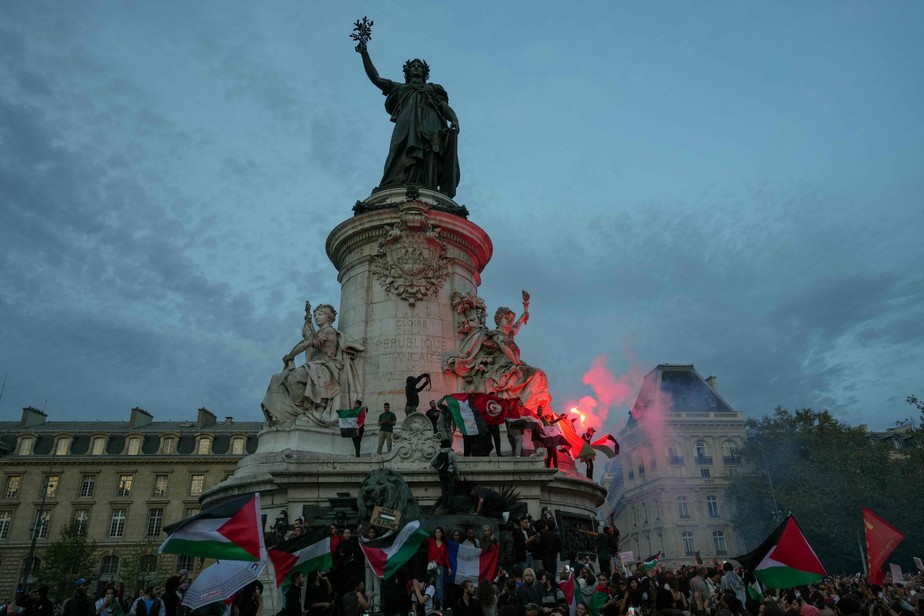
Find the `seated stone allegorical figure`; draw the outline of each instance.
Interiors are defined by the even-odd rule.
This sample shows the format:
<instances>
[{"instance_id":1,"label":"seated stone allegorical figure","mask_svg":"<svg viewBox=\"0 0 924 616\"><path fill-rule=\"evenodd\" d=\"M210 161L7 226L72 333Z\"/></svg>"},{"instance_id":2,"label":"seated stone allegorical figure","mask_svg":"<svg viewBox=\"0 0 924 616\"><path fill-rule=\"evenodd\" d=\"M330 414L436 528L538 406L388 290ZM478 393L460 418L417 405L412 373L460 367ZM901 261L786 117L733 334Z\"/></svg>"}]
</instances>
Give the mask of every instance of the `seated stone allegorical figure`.
<instances>
[{"instance_id":1,"label":"seated stone allegorical figure","mask_svg":"<svg viewBox=\"0 0 924 616\"><path fill-rule=\"evenodd\" d=\"M327 427L337 423L336 410L351 408L352 401L363 397L354 361L364 348L333 327L337 312L329 303L318 306L313 313L317 328L313 328L311 304L306 301L303 339L283 358L284 370L273 376L261 406L268 423L293 420L303 415L320 426ZM297 368L294 363L295 356L303 352L307 353L307 361Z\"/></svg>"}]
</instances>

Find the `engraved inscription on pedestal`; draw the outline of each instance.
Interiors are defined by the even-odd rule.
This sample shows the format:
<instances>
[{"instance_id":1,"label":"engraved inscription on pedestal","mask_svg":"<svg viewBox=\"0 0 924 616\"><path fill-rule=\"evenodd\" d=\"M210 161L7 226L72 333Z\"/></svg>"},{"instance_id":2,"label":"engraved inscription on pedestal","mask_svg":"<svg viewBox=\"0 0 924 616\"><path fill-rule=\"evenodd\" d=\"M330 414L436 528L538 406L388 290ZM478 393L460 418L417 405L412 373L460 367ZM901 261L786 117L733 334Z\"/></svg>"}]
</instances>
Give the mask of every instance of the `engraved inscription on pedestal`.
<instances>
[{"instance_id":1,"label":"engraved inscription on pedestal","mask_svg":"<svg viewBox=\"0 0 924 616\"><path fill-rule=\"evenodd\" d=\"M412 306L419 300L438 292L449 275L449 259L444 242L440 237L440 229L431 225L426 212L426 204L421 207L407 206L403 208L398 222L389 231L387 237L379 242L378 250L372 257L372 272L385 290L392 296L405 300Z\"/></svg>"}]
</instances>

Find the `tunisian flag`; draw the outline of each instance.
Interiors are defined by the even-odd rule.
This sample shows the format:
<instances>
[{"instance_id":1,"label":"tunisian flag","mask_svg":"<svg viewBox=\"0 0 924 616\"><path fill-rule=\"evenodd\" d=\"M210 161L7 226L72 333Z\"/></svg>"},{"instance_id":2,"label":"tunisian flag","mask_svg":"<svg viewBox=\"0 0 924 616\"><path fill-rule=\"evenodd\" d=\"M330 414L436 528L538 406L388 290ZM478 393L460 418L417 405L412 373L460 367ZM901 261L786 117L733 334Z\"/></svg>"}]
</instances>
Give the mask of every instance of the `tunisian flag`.
<instances>
[{"instance_id":1,"label":"tunisian flag","mask_svg":"<svg viewBox=\"0 0 924 616\"><path fill-rule=\"evenodd\" d=\"M472 408L483 417L487 425L503 425L506 418L507 412L508 401L497 396L481 393L472 393L468 399Z\"/></svg>"},{"instance_id":2,"label":"tunisian flag","mask_svg":"<svg viewBox=\"0 0 924 616\"><path fill-rule=\"evenodd\" d=\"M870 583L882 585L885 577L883 568L888 558L906 536L867 508L863 508L863 513L867 550Z\"/></svg>"}]
</instances>

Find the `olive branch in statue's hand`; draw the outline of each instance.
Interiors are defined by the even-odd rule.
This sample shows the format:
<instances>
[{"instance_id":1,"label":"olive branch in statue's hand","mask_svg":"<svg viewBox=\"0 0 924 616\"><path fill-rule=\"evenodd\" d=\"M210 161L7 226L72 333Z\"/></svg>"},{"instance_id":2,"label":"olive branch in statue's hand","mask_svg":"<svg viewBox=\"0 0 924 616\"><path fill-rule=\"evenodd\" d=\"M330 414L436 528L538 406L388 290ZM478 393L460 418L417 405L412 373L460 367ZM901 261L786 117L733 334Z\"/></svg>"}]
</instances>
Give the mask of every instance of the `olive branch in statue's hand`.
<instances>
[{"instance_id":1,"label":"olive branch in statue's hand","mask_svg":"<svg viewBox=\"0 0 924 616\"><path fill-rule=\"evenodd\" d=\"M353 33L350 34L350 38L358 43L355 48L355 50L360 53L366 52L367 42L371 40L373 21L364 16L361 20L357 20L354 25Z\"/></svg>"}]
</instances>

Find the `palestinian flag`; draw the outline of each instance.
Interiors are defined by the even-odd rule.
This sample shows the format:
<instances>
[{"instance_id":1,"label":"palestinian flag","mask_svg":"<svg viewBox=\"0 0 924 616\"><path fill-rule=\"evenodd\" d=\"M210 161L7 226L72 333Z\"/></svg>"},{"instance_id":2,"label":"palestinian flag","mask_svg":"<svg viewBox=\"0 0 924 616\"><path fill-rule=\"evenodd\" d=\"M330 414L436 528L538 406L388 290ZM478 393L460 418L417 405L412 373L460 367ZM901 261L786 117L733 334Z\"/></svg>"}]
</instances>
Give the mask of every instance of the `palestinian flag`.
<instances>
[{"instance_id":1,"label":"palestinian flag","mask_svg":"<svg viewBox=\"0 0 924 616\"><path fill-rule=\"evenodd\" d=\"M305 574L314 571L324 571L332 568L332 558L330 540L326 528L320 531L297 537L271 547L268 551L268 556L273 565L275 573L277 588L283 586L285 581L294 573L299 572Z\"/></svg>"},{"instance_id":2,"label":"palestinian flag","mask_svg":"<svg viewBox=\"0 0 924 616\"><path fill-rule=\"evenodd\" d=\"M499 554L499 547L496 543L489 550L483 550L465 543L461 544L453 541L446 541L452 574L447 579L450 583L459 584L466 580L471 581L477 586L480 580L485 579L493 580L497 573Z\"/></svg>"},{"instance_id":3,"label":"palestinian flag","mask_svg":"<svg viewBox=\"0 0 924 616\"><path fill-rule=\"evenodd\" d=\"M796 586L808 585L828 575L817 556L808 543L792 515L789 515L762 544L752 552L735 558L746 569L750 570L763 585L770 588L788 588Z\"/></svg>"},{"instance_id":4,"label":"palestinian flag","mask_svg":"<svg viewBox=\"0 0 924 616\"><path fill-rule=\"evenodd\" d=\"M341 432L341 436L345 438L352 438L358 436L362 430L364 426L366 415L366 407L358 407L353 409L339 410L336 411L339 418L339 424Z\"/></svg>"},{"instance_id":5,"label":"palestinian flag","mask_svg":"<svg viewBox=\"0 0 924 616\"><path fill-rule=\"evenodd\" d=\"M653 555L648 557L643 561L643 565L646 571L653 569L657 566L659 561L661 557L661 551Z\"/></svg>"},{"instance_id":6,"label":"palestinian flag","mask_svg":"<svg viewBox=\"0 0 924 616\"><path fill-rule=\"evenodd\" d=\"M487 425L503 425L507 415L507 407L508 401L495 395L480 393L472 393L469 398L470 404L474 411L481 415Z\"/></svg>"},{"instance_id":7,"label":"palestinian flag","mask_svg":"<svg viewBox=\"0 0 924 616\"><path fill-rule=\"evenodd\" d=\"M590 444L592 448L605 454L609 459L620 454L620 446L616 439L611 435L606 435L606 436L595 441Z\"/></svg>"},{"instance_id":8,"label":"palestinian flag","mask_svg":"<svg viewBox=\"0 0 924 616\"><path fill-rule=\"evenodd\" d=\"M169 536L159 549L159 553L178 554L195 557L229 560L260 561L265 557L265 547L263 539L260 497L258 493L238 497L179 522L167 526L163 529Z\"/></svg>"},{"instance_id":9,"label":"palestinian flag","mask_svg":"<svg viewBox=\"0 0 924 616\"><path fill-rule=\"evenodd\" d=\"M554 424L559 430L570 449L571 454L574 459L591 458L595 457L596 453L589 443L582 438L577 432L571 420L564 418Z\"/></svg>"},{"instance_id":10,"label":"palestinian flag","mask_svg":"<svg viewBox=\"0 0 924 616\"><path fill-rule=\"evenodd\" d=\"M473 436L479 434L477 423L475 416L475 412L467 402L469 394L460 393L445 396L443 400L450 411L455 424L463 436Z\"/></svg>"},{"instance_id":11,"label":"palestinian flag","mask_svg":"<svg viewBox=\"0 0 924 616\"><path fill-rule=\"evenodd\" d=\"M598 584L595 588L588 604L588 611L594 616L598 616L600 613L604 605L609 599L609 593L606 585L602 586Z\"/></svg>"},{"instance_id":12,"label":"palestinian flag","mask_svg":"<svg viewBox=\"0 0 924 616\"><path fill-rule=\"evenodd\" d=\"M882 585L885 578L883 568L888 558L906 536L869 509L864 507L863 513L870 583Z\"/></svg>"},{"instance_id":13,"label":"palestinian flag","mask_svg":"<svg viewBox=\"0 0 924 616\"><path fill-rule=\"evenodd\" d=\"M421 528L419 520L414 520L404 526L396 536L390 536L360 544L368 563L377 577L382 578L390 578L409 560L415 555L423 542L430 535Z\"/></svg>"}]
</instances>

